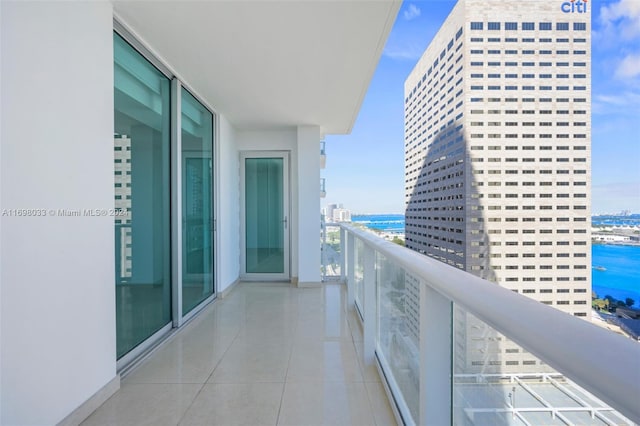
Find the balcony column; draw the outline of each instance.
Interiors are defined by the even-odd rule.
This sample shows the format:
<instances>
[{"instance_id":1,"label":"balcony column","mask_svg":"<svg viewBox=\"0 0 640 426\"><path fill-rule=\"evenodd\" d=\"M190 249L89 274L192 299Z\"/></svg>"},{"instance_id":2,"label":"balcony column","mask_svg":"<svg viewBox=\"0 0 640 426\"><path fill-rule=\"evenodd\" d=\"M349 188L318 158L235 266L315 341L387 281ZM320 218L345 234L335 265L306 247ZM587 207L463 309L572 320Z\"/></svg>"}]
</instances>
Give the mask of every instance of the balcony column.
<instances>
[{"instance_id":1,"label":"balcony column","mask_svg":"<svg viewBox=\"0 0 640 426\"><path fill-rule=\"evenodd\" d=\"M452 369L452 305L451 301L421 281L420 286L420 319L419 354L420 370L419 425L447 425L452 424L451 413L452 401L451 397L452 383L451 373Z\"/></svg>"},{"instance_id":2,"label":"balcony column","mask_svg":"<svg viewBox=\"0 0 640 426\"><path fill-rule=\"evenodd\" d=\"M321 258L320 245L318 240L321 223L320 190L318 183L320 179L320 157L318 153L318 148L320 140L320 128L316 126L298 126L297 131L297 167L298 171L297 194L298 219L297 223L298 259L298 285L302 286L309 285L318 285L321 281Z\"/></svg>"},{"instance_id":3,"label":"balcony column","mask_svg":"<svg viewBox=\"0 0 640 426\"><path fill-rule=\"evenodd\" d=\"M363 300L364 310L363 314L364 318L363 355L366 364L373 364L375 356L375 337L377 308L375 295L376 287L375 250L365 245L364 252L364 302Z\"/></svg>"}]
</instances>

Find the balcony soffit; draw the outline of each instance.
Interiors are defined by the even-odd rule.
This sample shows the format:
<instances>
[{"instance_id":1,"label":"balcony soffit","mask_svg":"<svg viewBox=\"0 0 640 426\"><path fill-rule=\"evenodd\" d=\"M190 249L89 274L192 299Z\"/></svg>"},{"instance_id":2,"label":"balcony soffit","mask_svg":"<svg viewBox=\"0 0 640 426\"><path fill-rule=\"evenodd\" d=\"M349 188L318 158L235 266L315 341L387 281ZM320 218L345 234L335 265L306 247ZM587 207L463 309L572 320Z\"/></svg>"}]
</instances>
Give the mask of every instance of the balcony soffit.
<instances>
[{"instance_id":1,"label":"balcony soffit","mask_svg":"<svg viewBox=\"0 0 640 426\"><path fill-rule=\"evenodd\" d=\"M301 125L318 125L325 134L346 134L351 130L401 4L399 0L365 1L114 1L114 11L117 18L129 28L164 62L211 106L224 115L239 129L257 129L280 128Z\"/></svg>"}]
</instances>

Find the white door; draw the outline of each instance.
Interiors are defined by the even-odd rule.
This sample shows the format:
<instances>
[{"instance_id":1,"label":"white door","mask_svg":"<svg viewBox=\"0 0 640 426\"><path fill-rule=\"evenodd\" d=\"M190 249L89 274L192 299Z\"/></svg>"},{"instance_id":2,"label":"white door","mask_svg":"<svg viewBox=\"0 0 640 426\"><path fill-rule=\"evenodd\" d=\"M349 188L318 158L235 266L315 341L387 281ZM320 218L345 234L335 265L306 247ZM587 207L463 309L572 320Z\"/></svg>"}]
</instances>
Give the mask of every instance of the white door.
<instances>
[{"instance_id":1,"label":"white door","mask_svg":"<svg viewBox=\"0 0 640 426\"><path fill-rule=\"evenodd\" d=\"M242 278L248 280L260 280L277 281L290 279L289 238L289 153L280 151L263 151L259 152L246 152L241 154L241 226L242 232L241 255Z\"/></svg>"}]
</instances>

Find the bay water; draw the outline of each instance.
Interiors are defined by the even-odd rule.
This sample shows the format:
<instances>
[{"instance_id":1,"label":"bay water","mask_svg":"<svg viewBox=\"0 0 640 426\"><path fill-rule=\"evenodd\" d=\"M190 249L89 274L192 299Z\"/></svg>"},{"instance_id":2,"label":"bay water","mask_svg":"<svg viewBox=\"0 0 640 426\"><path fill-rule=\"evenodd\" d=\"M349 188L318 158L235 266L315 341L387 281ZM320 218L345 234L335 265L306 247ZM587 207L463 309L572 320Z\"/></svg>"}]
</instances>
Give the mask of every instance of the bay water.
<instances>
[{"instance_id":1,"label":"bay water","mask_svg":"<svg viewBox=\"0 0 640 426\"><path fill-rule=\"evenodd\" d=\"M640 307L640 246L611 245L603 244L593 244L592 249L592 266L605 268L604 270L592 269L592 289L601 298L609 295L616 299L624 301L627 297L635 300L635 307ZM370 228L382 231L403 234L405 227L404 215L398 214L378 214L374 215L354 215L351 221L360 223Z\"/></svg>"}]
</instances>

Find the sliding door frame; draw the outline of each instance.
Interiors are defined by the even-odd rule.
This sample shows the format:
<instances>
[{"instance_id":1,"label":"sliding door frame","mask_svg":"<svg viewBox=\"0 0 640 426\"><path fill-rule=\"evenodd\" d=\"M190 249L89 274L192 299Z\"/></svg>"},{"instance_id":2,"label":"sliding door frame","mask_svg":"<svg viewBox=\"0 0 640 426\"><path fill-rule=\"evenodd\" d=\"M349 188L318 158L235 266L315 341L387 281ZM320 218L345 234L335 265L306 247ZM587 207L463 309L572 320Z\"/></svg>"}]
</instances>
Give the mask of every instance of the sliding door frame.
<instances>
[{"instance_id":1,"label":"sliding door frame","mask_svg":"<svg viewBox=\"0 0 640 426\"><path fill-rule=\"evenodd\" d=\"M166 194L170 197L170 246L171 306L171 320L165 325L116 361L117 372L125 372L133 365L171 335L175 329L186 324L216 298L220 274L219 267L220 237L217 231L217 222L220 207L219 198L220 185L219 181L220 125L218 113L189 86L178 78L176 73L154 55L152 48L138 38L134 31L129 28L120 17L114 14L113 31L126 41L145 59L149 62L171 81L170 117L171 123L170 136L170 194ZM181 96L182 88L186 89L202 106L212 114L212 170L211 202L212 214L212 241L213 293L184 315L182 308L182 200L182 187Z\"/></svg>"},{"instance_id":2,"label":"sliding door frame","mask_svg":"<svg viewBox=\"0 0 640 426\"><path fill-rule=\"evenodd\" d=\"M174 328L178 328L187 322L217 297L218 270L218 249L219 245L217 228L218 206L218 179L217 175L218 167L218 144L219 136L218 115L211 110L206 104L178 79L174 77L172 81L172 134L171 157L171 221L172 273L172 314ZM212 263L213 271L213 293L188 312L184 314L182 301L183 277L183 216L182 212L183 206L182 181L183 177L182 128L181 122L182 118L182 91L183 87L212 114L213 126L212 166L213 192L211 199L213 217L211 226L213 247Z\"/></svg>"}]
</instances>

